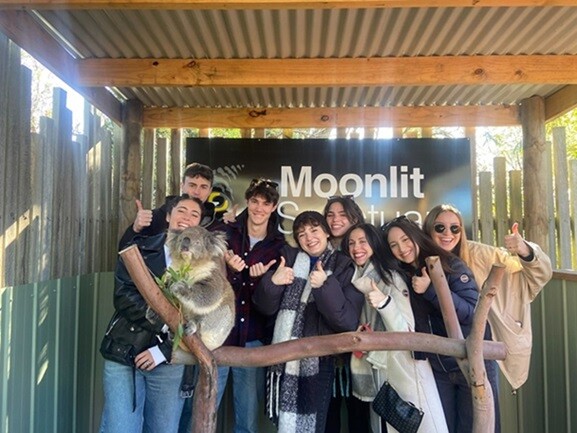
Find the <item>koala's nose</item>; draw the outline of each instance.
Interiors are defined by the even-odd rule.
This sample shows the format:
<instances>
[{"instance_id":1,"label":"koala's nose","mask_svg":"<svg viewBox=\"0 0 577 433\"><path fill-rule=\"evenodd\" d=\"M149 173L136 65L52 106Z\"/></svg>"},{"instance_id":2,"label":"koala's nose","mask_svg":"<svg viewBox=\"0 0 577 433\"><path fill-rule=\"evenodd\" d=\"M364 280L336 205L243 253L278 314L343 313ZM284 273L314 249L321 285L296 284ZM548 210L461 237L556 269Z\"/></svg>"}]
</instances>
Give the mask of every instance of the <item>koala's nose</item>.
<instances>
[{"instance_id":1,"label":"koala's nose","mask_svg":"<svg viewBox=\"0 0 577 433\"><path fill-rule=\"evenodd\" d=\"M189 251L190 247L191 240L189 237L185 237L182 239L181 246L181 251Z\"/></svg>"}]
</instances>

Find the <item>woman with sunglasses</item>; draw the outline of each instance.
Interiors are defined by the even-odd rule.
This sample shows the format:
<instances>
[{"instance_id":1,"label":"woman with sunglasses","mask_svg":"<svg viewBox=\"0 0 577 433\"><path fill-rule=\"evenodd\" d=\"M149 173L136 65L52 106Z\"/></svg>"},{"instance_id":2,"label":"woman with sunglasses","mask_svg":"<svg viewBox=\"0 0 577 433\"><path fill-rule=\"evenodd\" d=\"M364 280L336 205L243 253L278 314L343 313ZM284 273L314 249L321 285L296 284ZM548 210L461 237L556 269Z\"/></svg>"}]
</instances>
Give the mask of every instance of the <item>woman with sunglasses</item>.
<instances>
[{"instance_id":1,"label":"woman with sunglasses","mask_svg":"<svg viewBox=\"0 0 577 433\"><path fill-rule=\"evenodd\" d=\"M417 224L402 215L383 226L383 232L386 254L395 258L393 270L397 270L404 278L409 288L409 296L415 320L415 331L433 334L446 337L447 333L441 312L438 297L427 273L425 259L431 256L438 256L446 277L461 329L465 338L471 331L475 307L479 296L477 285L470 270L461 259L439 247ZM454 433L468 433L472 431L473 421L473 407L471 391L466 379L453 357L427 353L415 352L415 359L429 359L432 367L443 408L449 432ZM490 339L492 335L488 324L483 338ZM484 362L489 376L492 364ZM493 389L497 389L492 382Z\"/></svg>"},{"instance_id":2,"label":"woman with sunglasses","mask_svg":"<svg viewBox=\"0 0 577 433\"><path fill-rule=\"evenodd\" d=\"M363 223L352 227L343 238L343 250L355 263L356 267L352 282L364 296L366 300L361 313L361 331L390 331L403 332L414 331L415 325L407 285L399 273L390 269L395 267L393 256L385 254L385 247L380 231L371 224ZM404 400L412 402L425 413L418 431L425 433L444 433L448 432L442 405L429 362L425 359L414 359L410 351L386 351L382 350L365 353L355 353L351 359L352 389L354 395L364 401L372 401L385 381L388 381ZM370 411L372 433L391 432L397 431L385 424L375 412Z\"/></svg>"},{"instance_id":3,"label":"woman with sunglasses","mask_svg":"<svg viewBox=\"0 0 577 433\"><path fill-rule=\"evenodd\" d=\"M525 241L518 232L516 223L513 227L512 234L505 236L505 249L467 240L461 213L452 205L444 204L433 207L425 219L423 228L436 244L460 257L472 270L479 285L485 281L494 263L505 264L506 270L492 303L488 318L495 340L504 342L508 349L507 359L498 363L502 372L514 390L518 389L527 379L529 368L532 343L531 316L530 305L552 276L552 271L550 259L537 244Z\"/></svg>"}]
</instances>

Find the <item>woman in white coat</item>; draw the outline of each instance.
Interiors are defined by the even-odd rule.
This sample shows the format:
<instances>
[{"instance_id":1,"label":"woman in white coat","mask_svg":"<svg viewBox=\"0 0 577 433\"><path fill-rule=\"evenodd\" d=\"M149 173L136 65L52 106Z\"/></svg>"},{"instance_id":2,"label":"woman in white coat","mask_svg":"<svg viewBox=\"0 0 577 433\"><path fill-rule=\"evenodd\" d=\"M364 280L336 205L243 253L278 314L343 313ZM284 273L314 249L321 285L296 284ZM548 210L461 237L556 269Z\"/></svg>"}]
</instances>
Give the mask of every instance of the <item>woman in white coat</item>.
<instances>
[{"instance_id":1,"label":"woman in white coat","mask_svg":"<svg viewBox=\"0 0 577 433\"><path fill-rule=\"evenodd\" d=\"M414 321L407 286L399 274L389 270L389 264L394 258L387 257L380 231L371 224L359 224L349 229L342 242L342 250L352 258L356 265L353 283L358 290L365 294L366 301L362 311L360 323L363 330L382 331L414 331ZM429 433L444 433L448 431L441 402L429 362L425 359L414 359L411 351L371 351L367 353L355 353L351 360L351 369L354 395L364 401L372 401L384 382L388 381L404 400L410 401L425 413L418 432ZM385 431L379 416L371 410L371 425L374 433ZM397 432L391 426L387 425L386 432Z\"/></svg>"}]
</instances>

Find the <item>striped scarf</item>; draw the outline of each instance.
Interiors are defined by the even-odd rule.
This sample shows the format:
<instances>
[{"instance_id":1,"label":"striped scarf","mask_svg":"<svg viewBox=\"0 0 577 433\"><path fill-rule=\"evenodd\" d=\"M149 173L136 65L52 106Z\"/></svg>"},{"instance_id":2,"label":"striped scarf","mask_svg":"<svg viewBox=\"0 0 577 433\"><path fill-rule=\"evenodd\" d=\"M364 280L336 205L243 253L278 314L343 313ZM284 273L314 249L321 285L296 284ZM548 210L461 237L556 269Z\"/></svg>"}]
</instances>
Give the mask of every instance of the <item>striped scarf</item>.
<instances>
[{"instance_id":1,"label":"striped scarf","mask_svg":"<svg viewBox=\"0 0 577 433\"><path fill-rule=\"evenodd\" d=\"M319 357L309 357L269 367L267 374L267 413L269 417L278 427L278 432L287 433L311 433L317 430L317 415L320 409L316 403L319 399L314 399L320 364ZM309 277L311 269L310 256L301 251L297 255L293 266L294 274L294 279L292 284L286 287L275 324L272 343L276 343L298 339L311 333L304 330L317 325L305 323L305 309L311 308L314 301ZM327 275L333 274L336 258L330 245L327 249L319 258Z\"/></svg>"}]
</instances>

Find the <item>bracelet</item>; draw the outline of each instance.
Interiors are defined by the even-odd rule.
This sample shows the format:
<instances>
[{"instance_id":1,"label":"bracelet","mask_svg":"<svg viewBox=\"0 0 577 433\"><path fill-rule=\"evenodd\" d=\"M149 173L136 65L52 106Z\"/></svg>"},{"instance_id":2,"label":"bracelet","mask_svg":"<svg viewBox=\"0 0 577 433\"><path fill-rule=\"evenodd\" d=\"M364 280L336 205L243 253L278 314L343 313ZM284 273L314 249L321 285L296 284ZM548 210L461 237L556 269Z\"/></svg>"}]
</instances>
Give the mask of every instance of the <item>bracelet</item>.
<instances>
[{"instance_id":1,"label":"bracelet","mask_svg":"<svg viewBox=\"0 0 577 433\"><path fill-rule=\"evenodd\" d=\"M391 296L389 295L386 300L385 299L383 303L382 301L382 305L380 305L376 308L380 310L385 308L390 302L391 300Z\"/></svg>"}]
</instances>

